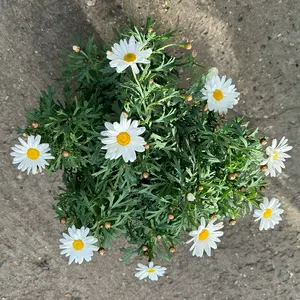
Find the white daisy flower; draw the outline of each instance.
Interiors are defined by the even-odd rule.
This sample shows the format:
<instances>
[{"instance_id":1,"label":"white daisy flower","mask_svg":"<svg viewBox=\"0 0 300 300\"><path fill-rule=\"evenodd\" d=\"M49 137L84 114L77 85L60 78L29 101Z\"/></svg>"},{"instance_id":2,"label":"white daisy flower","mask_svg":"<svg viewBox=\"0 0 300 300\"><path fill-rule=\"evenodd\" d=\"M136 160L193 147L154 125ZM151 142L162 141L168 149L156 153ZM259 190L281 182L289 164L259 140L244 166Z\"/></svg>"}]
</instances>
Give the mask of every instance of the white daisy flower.
<instances>
[{"instance_id":1,"label":"white daisy flower","mask_svg":"<svg viewBox=\"0 0 300 300\"><path fill-rule=\"evenodd\" d=\"M210 220L206 227L206 224L205 220L202 216L201 219L201 224L198 228L198 230L192 231L188 234L193 237L191 240L187 241L187 243L194 242L194 243L190 249L191 252L193 250L192 254L193 256L202 257L204 252L205 251L208 256L211 256L211 248L215 249L218 247L217 246L216 242L220 242L220 241L219 237L223 236L223 232L221 231L217 231L222 228L223 228L223 222L217 223L219 224L215 224L213 223L217 220L216 219L212 220Z\"/></svg>"},{"instance_id":2,"label":"white daisy flower","mask_svg":"<svg viewBox=\"0 0 300 300\"><path fill-rule=\"evenodd\" d=\"M277 140L273 138L272 145L266 148L266 153L269 157L260 164L263 165L267 165L268 169L265 173L266 177L270 174L271 178L276 176L276 171L281 174L282 168L285 168L284 162L285 158L289 158L291 156L287 154L284 152L290 151L293 147L287 145L288 140L284 136L279 143L277 146Z\"/></svg>"},{"instance_id":3,"label":"white daisy flower","mask_svg":"<svg viewBox=\"0 0 300 300\"><path fill-rule=\"evenodd\" d=\"M145 44L135 41L135 37L131 36L128 43L126 39L120 40L120 44L115 43L112 48L112 51L107 51L107 59L111 60L110 65L112 68L116 68L117 72L120 73L130 66L133 72L137 74L140 72L137 66L138 63L148 64L151 62L147 58L151 55L152 51L151 49L147 49L143 50Z\"/></svg>"},{"instance_id":4,"label":"white daisy flower","mask_svg":"<svg viewBox=\"0 0 300 300\"><path fill-rule=\"evenodd\" d=\"M285 211L279 208L281 204L279 200L273 197L269 203L268 197L263 199L263 203L260 203L260 209L255 209L254 212L253 217L256 218L255 221L259 221L260 219L260 224L259 229L262 230L267 230L271 228L273 229L276 224L279 224L279 221L283 219L279 216Z\"/></svg>"},{"instance_id":5,"label":"white daisy flower","mask_svg":"<svg viewBox=\"0 0 300 300\"><path fill-rule=\"evenodd\" d=\"M213 75L215 76L208 77L204 87L201 91L203 95L202 99L207 100L208 108L209 110L217 112L221 114L223 113L227 113L228 108L233 108L233 104L234 105L238 103L238 98L239 94L236 90L235 85L232 85L232 79L230 78L226 80L226 76L219 77L218 75Z\"/></svg>"},{"instance_id":6,"label":"white daisy flower","mask_svg":"<svg viewBox=\"0 0 300 300\"><path fill-rule=\"evenodd\" d=\"M21 145L16 145L12 148L13 152L11 152L11 156L13 156L13 164L19 164L18 167L19 170L23 171L27 170L27 175L31 171L34 175L39 171L41 173L45 166L50 164L45 160L50 159L54 159L50 152L49 144L46 143L40 144L41 136L37 135L38 136L28 136L27 143L23 139L19 138Z\"/></svg>"},{"instance_id":7,"label":"white daisy flower","mask_svg":"<svg viewBox=\"0 0 300 300\"><path fill-rule=\"evenodd\" d=\"M137 266L139 267L135 269L138 271L140 271L135 274L135 276L141 280L147 278L147 276L150 280L154 281L156 281L158 280L158 276L163 276L166 270L166 267L156 266L155 267L153 262L149 262L149 266L145 266L145 265L139 263Z\"/></svg>"},{"instance_id":8,"label":"white daisy flower","mask_svg":"<svg viewBox=\"0 0 300 300\"><path fill-rule=\"evenodd\" d=\"M213 67L209 69L207 75L206 74L206 79L210 79L214 76L215 76L219 74L219 70L215 67Z\"/></svg>"},{"instance_id":9,"label":"white daisy flower","mask_svg":"<svg viewBox=\"0 0 300 300\"><path fill-rule=\"evenodd\" d=\"M187 200L192 202L193 201L197 198L193 195L195 194L189 193L187 195Z\"/></svg>"},{"instance_id":10,"label":"white daisy flower","mask_svg":"<svg viewBox=\"0 0 300 300\"><path fill-rule=\"evenodd\" d=\"M105 136L107 137L100 140L106 145L101 148L107 150L105 158L112 160L113 159L118 159L121 155L125 162L132 162L136 160L136 152L144 152L145 148L144 146L146 143L143 137L138 136L145 132L145 127L138 127L138 121L127 120L124 113L122 113L120 119L120 123L116 122L112 124L108 122L105 122L105 126L107 130L101 132L101 136Z\"/></svg>"},{"instance_id":11,"label":"white daisy flower","mask_svg":"<svg viewBox=\"0 0 300 300\"><path fill-rule=\"evenodd\" d=\"M81 264L85 259L87 262L91 261L91 257L93 256L93 251L97 251L99 248L93 245L99 240L92 236L88 236L89 228L81 227L80 229L76 229L74 225L68 229L69 235L63 232L63 238L59 241L63 244L58 247L62 249L61 254L69 257L69 264L71 264L75 259L75 263Z\"/></svg>"}]
</instances>

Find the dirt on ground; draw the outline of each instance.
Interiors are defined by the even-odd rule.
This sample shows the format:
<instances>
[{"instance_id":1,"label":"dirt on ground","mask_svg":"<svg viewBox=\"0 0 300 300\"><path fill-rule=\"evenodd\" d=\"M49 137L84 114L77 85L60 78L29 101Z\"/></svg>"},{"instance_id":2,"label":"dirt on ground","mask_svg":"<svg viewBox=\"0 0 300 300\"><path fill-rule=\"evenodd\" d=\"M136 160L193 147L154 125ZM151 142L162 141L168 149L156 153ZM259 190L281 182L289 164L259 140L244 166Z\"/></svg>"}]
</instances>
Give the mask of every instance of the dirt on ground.
<instances>
[{"instance_id":1,"label":"dirt on ground","mask_svg":"<svg viewBox=\"0 0 300 300\"><path fill-rule=\"evenodd\" d=\"M267 299L300 300L300 243L299 238L300 220L300 184L298 163L300 156L299 122L300 36L300 2L296 0L170 0L166 1L126 0L0 0L0 151L1 163L0 186L0 300L59 300L63 299L118 300L146 299L227 300L237 299L250 300ZM293 149L285 171L281 176L270 181L266 194L280 199L285 212L283 220L274 230L261 232L251 216L243 220L238 220L235 226L225 225L225 235L212 257L194 258L186 247L178 249L171 262L163 263L168 269L167 275L157 282L139 281L134 277L136 262L145 262L139 258L125 264L120 261L121 255L119 248L124 241L117 242L112 250L106 252L104 256L96 254L91 263L68 266L66 258L59 255L58 240L65 226L59 224L52 209L53 199L60 181L60 174L32 176L21 173L11 164L10 147L16 140L16 128L25 124L24 107L31 108L36 106L40 91L46 87L58 73L57 64L63 49L71 49L75 37L85 38L95 34L99 40L109 41L112 37L112 29L124 23L128 15L141 25L148 14L158 21L154 29L161 32L168 29L178 29L178 41L192 40L200 62L208 66L217 66L221 73L231 76L242 96L235 112L249 119L253 125L272 138L288 137Z\"/></svg>"}]
</instances>

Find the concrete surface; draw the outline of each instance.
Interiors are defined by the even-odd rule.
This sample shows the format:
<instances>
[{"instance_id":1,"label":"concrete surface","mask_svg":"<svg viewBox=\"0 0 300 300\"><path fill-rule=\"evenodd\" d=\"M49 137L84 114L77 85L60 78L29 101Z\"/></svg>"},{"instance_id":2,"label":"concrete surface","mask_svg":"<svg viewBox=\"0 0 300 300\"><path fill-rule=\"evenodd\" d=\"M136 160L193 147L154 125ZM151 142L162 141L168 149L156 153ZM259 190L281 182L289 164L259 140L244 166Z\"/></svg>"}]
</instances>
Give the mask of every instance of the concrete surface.
<instances>
[{"instance_id":1,"label":"concrete surface","mask_svg":"<svg viewBox=\"0 0 300 300\"><path fill-rule=\"evenodd\" d=\"M1 0L0 5L0 147L1 162L0 197L0 299L13 300L98 299L102 300L153 299L223 300L241 299L246 300L268 299L300 300L300 284L299 197L299 130L300 28L299 14L300 2L296 0L275 1L263 0L169 0L166 6L162 0L147 1L143 0L72 0ZM16 137L15 128L24 125L24 107L32 107L36 105L40 90L46 87L57 73L57 64L62 48L71 48L74 36L86 37L93 34L107 41L112 35L112 28L123 23L129 14L140 24L149 13L159 21L157 27L161 31L168 28L179 29L178 39L194 40L194 47L198 53L199 61L209 66L218 66L221 71L233 77L241 94L241 100L235 111L249 118L252 123L272 138L286 135L294 147L285 173L279 178L271 181L273 185L267 191L267 195L279 197L285 210L284 220L275 230L261 233L251 217L237 222L236 226L226 226L224 239L212 258L193 258L186 247L177 251L172 262L163 264L168 268L168 274L157 283L138 281L134 278L135 259L127 264L121 263L119 250L122 240L103 256L96 255L91 264L68 266L65 258L59 255L58 242L63 226L56 221L51 207L56 189L60 182L59 175L28 176L19 173L11 164L10 147Z\"/></svg>"}]
</instances>

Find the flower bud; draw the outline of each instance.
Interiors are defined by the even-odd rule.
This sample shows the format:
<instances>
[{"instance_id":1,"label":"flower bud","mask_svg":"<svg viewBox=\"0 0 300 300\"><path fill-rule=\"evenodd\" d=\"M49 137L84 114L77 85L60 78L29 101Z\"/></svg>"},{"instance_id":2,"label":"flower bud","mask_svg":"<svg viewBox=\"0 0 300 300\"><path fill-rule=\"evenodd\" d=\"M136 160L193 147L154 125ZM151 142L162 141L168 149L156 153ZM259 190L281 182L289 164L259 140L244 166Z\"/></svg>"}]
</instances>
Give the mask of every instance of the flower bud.
<instances>
[{"instance_id":1,"label":"flower bud","mask_svg":"<svg viewBox=\"0 0 300 300\"><path fill-rule=\"evenodd\" d=\"M143 245L142 247L142 251L144 251L144 252L148 250L148 246L147 245Z\"/></svg>"},{"instance_id":2,"label":"flower bud","mask_svg":"<svg viewBox=\"0 0 300 300\"><path fill-rule=\"evenodd\" d=\"M202 109L203 111L207 111L208 109L208 104L205 104Z\"/></svg>"},{"instance_id":3,"label":"flower bud","mask_svg":"<svg viewBox=\"0 0 300 300\"><path fill-rule=\"evenodd\" d=\"M260 191L264 192L266 189L266 187L265 186L261 186L260 189Z\"/></svg>"},{"instance_id":4,"label":"flower bud","mask_svg":"<svg viewBox=\"0 0 300 300\"><path fill-rule=\"evenodd\" d=\"M170 253L174 253L176 251L174 246L171 246L169 249Z\"/></svg>"},{"instance_id":5,"label":"flower bud","mask_svg":"<svg viewBox=\"0 0 300 300\"><path fill-rule=\"evenodd\" d=\"M267 165L263 165L259 168L261 168L261 171L265 173L268 169Z\"/></svg>"},{"instance_id":6,"label":"flower bud","mask_svg":"<svg viewBox=\"0 0 300 300\"><path fill-rule=\"evenodd\" d=\"M192 48L192 43L190 42L188 42L184 44L183 47L188 50L191 50Z\"/></svg>"},{"instance_id":7,"label":"flower bud","mask_svg":"<svg viewBox=\"0 0 300 300\"><path fill-rule=\"evenodd\" d=\"M236 224L236 220L235 219L231 219L229 222L230 225L235 225Z\"/></svg>"},{"instance_id":8,"label":"flower bud","mask_svg":"<svg viewBox=\"0 0 300 300\"><path fill-rule=\"evenodd\" d=\"M192 52L192 57L196 58L195 57L197 56L197 52L198 51L194 50Z\"/></svg>"},{"instance_id":9,"label":"flower bud","mask_svg":"<svg viewBox=\"0 0 300 300\"><path fill-rule=\"evenodd\" d=\"M28 137L28 133L26 132L25 132L22 134L24 138L27 138Z\"/></svg>"},{"instance_id":10,"label":"flower bud","mask_svg":"<svg viewBox=\"0 0 300 300\"><path fill-rule=\"evenodd\" d=\"M218 131L220 130L220 124L216 124L215 126L215 130Z\"/></svg>"},{"instance_id":11,"label":"flower bud","mask_svg":"<svg viewBox=\"0 0 300 300\"><path fill-rule=\"evenodd\" d=\"M185 100L187 101L191 101L193 99L192 94L188 94L186 95L185 96Z\"/></svg>"},{"instance_id":12,"label":"flower bud","mask_svg":"<svg viewBox=\"0 0 300 300\"><path fill-rule=\"evenodd\" d=\"M245 193L246 191L246 187L244 186L243 185L240 189L241 192Z\"/></svg>"},{"instance_id":13,"label":"flower bud","mask_svg":"<svg viewBox=\"0 0 300 300\"><path fill-rule=\"evenodd\" d=\"M235 174L237 173L229 173L228 176L229 180L235 180L237 175Z\"/></svg>"},{"instance_id":14,"label":"flower bud","mask_svg":"<svg viewBox=\"0 0 300 300\"><path fill-rule=\"evenodd\" d=\"M74 52L79 53L81 50L80 46L76 45L75 44L72 48Z\"/></svg>"},{"instance_id":15,"label":"flower bud","mask_svg":"<svg viewBox=\"0 0 300 300\"><path fill-rule=\"evenodd\" d=\"M69 152L65 150L65 152L64 150L61 154L63 158L64 157L65 158L69 156Z\"/></svg>"},{"instance_id":16,"label":"flower bud","mask_svg":"<svg viewBox=\"0 0 300 300\"><path fill-rule=\"evenodd\" d=\"M216 214L212 214L211 216L210 214L210 219L213 220L214 220L218 217L217 216Z\"/></svg>"},{"instance_id":17,"label":"flower bud","mask_svg":"<svg viewBox=\"0 0 300 300\"><path fill-rule=\"evenodd\" d=\"M148 35L149 34L153 32L153 28L151 27L149 27L148 31Z\"/></svg>"},{"instance_id":18,"label":"flower bud","mask_svg":"<svg viewBox=\"0 0 300 300\"><path fill-rule=\"evenodd\" d=\"M263 146L267 144L267 140L265 138L261 138L260 140L260 144L263 145Z\"/></svg>"},{"instance_id":19,"label":"flower bud","mask_svg":"<svg viewBox=\"0 0 300 300\"><path fill-rule=\"evenodd\" d=\"M146 250L144 253L144 256L148 256L149 254L148 250L147 252Z\"/></svg>"},{"instance_id":20,"label":"flower bud","mask_svg":"<svg viewBox=\"0 0 300 300\"><path fill-rule=\"evenodd\" d=\"M151 79L149 79L149 83L150 85L154 83L154 81L151 77Z\"/></svg>"},{"instance_id":21,"label":"flower bud","mask_svg":"<svg viewBox=\"0 0 300 300\"><path fill-rule=\"evenodd\" d=\"M149 144L145 144L144 147L146 150L150 148L150 145Z\"/></svg>"},{"instance_id":22,"label":"flower bud","mask_svg":"<svg viewBox=\"0 0 300 300\"><path fill-rule=\"evenodd\" d=\"M111 227L111 222L108 221L104 223L106 224L104 225L106 229L110 229Z\"/></svg>"},{"instance_id":23,"label":"flower bud","mask_svg":"<svg viewBox=\"0 0 300 300\"><path fill-rule=\"evenodd\" d=\"M34 120L31 124L31 128L32 127L35 129L39 127L39 123L35 121Z\"/></svg>"},{"instance_id":24,"label":"flower bud","mask_svg":"<svg viewBox=\"0 0 300 300\"><path fill-rule=\"evenodd\" d=\"M145 171L143 173L142 171L142 176L145 180L146 179L150 176L149 172Z\"/></svg>"},{"instance_id":25,"label":"flower bud","mask_svg":"<svg viewBox=\"0 0 300 300\"><path fill-rule=\"evenodd\" d=\"M168 218L169 220L173 220L174 219L174 215L172 213L168 213Z\"/></svg>"},{"instance_id":26,"label":"flower bud","mask_svg":"<svg viewBox=\"0 0 300 300\"><path fill-rule=\"evenodd\" d=\"M61 217L60 220L60 224L65 224L67 220L66 219L65 217Z\"/></svg>"},{"instance_id":27,"label":"flower bud","mask_svg":"<svg viewBox=\"0 0 300 300\"><path fill-rule=\"evenodd\" d=\"M201 185L198 187L199 191L203 191L204 187Z\"/></svg>"},{"instance_id":28,"label":"flower bud","mask_svg":"<svg viewBox=\"0 0 300 300\"><path fill-rule=\"evenodd\" d=\"M105 253L105 249L103 248L99 248L98 251L99 254L103 256Z\"/></svg>"}]
</instances>

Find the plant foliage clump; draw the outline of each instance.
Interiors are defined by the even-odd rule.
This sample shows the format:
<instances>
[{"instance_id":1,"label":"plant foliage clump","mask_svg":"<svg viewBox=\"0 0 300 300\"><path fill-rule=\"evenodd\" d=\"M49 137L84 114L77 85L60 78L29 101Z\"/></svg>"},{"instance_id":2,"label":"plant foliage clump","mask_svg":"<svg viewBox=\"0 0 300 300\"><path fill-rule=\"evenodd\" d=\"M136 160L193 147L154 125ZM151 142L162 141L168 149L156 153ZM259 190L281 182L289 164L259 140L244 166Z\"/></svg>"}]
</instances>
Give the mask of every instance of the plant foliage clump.
<instances>
[{"instance_id":1,"label":"plant foliage clump","mask_svg":"<svg viewBox=\"0 0 300 300\"><path fill-rule=\"evenodd\" d=\"M201 92L206 80L206 71L185 48L185 44L177 44L184 52L177 56L170 54L169 47L175 45L168 40L173 37L173 33L158 34L152 30L153 21L149 19L141 31L131 22L117 34L117 40L133 37L152 51L149 64L139 65L140 73L135 75L130 68L119 74L110 66L105 54L111 45L97 46L93 37L84 44L79 44L80 51L68 52L59 81L63 88L57 90L50 86L41 95L38 108L27 112L28 125L23 132L32 135L42 135L42 142L49 143L54 160L49 161L48 171L63 170L62 184L56 197L54 208L58 218L65 218L68 225L89 227L103 249L111 247L111 242L121 236L125 236L130 245L122 250L126 261L132 254L149 255L149 260L157 256L170 259L170 250L177 244L181 244L180 234L198 226L200 217L224 219L234 219L252 210L252 205L257 206L262 198L258 188L266 184L259 165L263 158L263 151L256 130L252 130L239 116L230 119L209 110ZM119 122L121 113L125 113L129 119L139 120L139 125L146 128L143 138L147 141L145 152L137 153L137 160L125 163L122 157L114 160L106 159L100 132L105 130L104 122ZM193 71L193 82L187 90L181 87L180 69ZM195 197L193 201L188 200L189 193ZM39 126L32 126L33 121Z\"/></svg>"}]
</instances>

